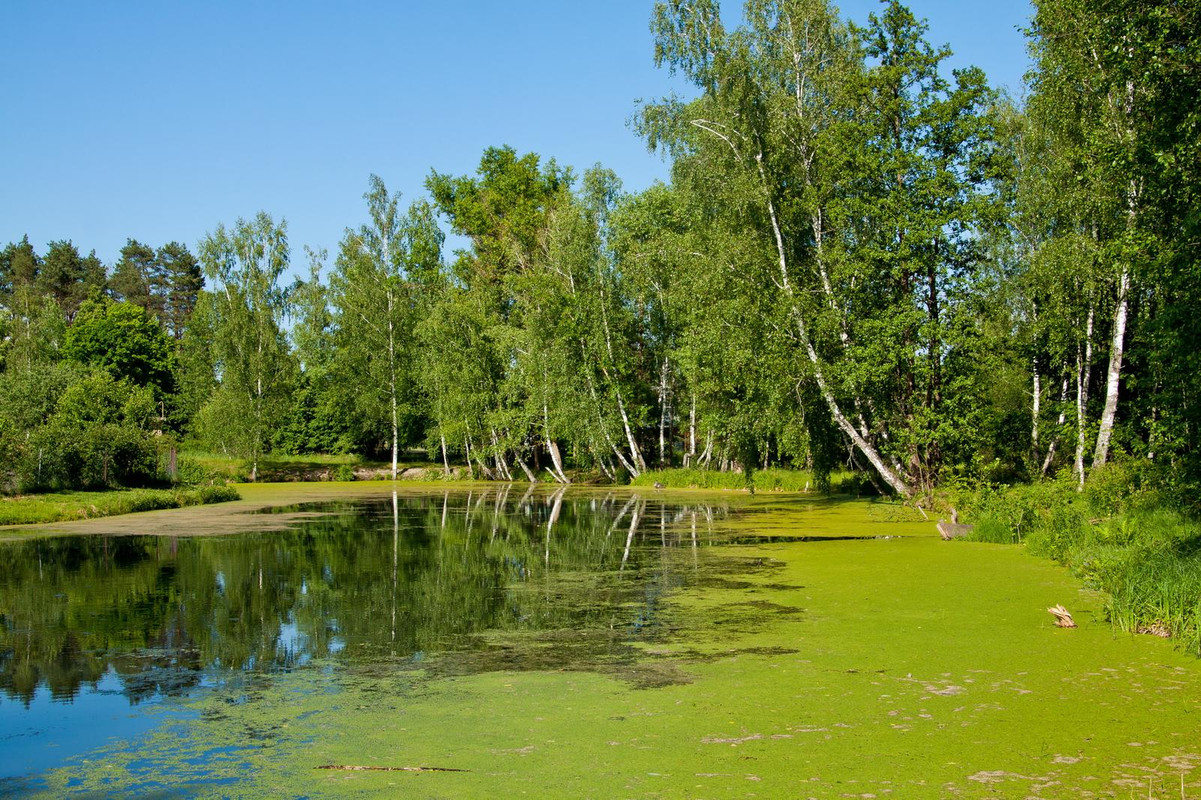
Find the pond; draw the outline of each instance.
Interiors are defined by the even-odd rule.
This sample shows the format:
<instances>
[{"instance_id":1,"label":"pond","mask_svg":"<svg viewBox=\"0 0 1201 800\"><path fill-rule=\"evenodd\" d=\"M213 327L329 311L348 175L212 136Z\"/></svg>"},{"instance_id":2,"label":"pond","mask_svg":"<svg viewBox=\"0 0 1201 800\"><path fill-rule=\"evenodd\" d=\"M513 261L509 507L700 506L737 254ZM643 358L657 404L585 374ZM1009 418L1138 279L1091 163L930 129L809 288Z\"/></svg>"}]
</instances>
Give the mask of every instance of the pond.
<instances>
[{"instance_id":1,"label":"pond","mask_svg":"<svg viewBox=\"0 0 1201 800\"><path fill-rule=\"evenodd\" d=\"M0 543L0 793L55 796L337 796L349 793L434 796L976 797L1201 796L1201 666L1159 639L1115 634L1101 616L1101 602L1061 570L1010 547L940 541L930 525L897 506L868 501L493 486L462 489L385 491L242 514L210 536L71 536ZM1082 627L1060 631L1044 609L1062 601Z\"/></svg>"}]
</instances>

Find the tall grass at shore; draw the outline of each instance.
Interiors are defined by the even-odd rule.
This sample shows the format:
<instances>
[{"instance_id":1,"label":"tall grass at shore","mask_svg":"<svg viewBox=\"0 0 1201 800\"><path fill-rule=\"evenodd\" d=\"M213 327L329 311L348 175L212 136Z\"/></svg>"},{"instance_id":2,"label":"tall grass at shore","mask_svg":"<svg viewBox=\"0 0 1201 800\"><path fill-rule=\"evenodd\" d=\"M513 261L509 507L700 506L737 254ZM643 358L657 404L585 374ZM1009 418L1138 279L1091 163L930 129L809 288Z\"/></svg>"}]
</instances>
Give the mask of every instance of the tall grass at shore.
<instances>
[{"instance_id":1,"label":"tall grass at shore","mask_svg":"<svg viewBox=\"0 0 1201 800\"><path fill-rule=\"evenodd\" d=\"M1170 636L1180 647L1201 657L1201 520L1181 510L1142 473L1137 464L1114 464L1091 477L1081 492L1072 478L1017 487L986 487L954 496L953 501L975 527L970 539L998 543L1023 543L1032 554L1052 559L1068 567L1089 586L1108 593L1105 609L1109 620L1122 631Z\"/></svg>"},{"instance_id":2,"label":"tall grass at shore","mask_svg":"<svg viewBox=\"0 0 1201 800\"><path fill-rule=\"evenodd\" d=\"M631 486L648 487L658 484L666 488L683 488L721 490L744 490L748 488L744 473L695 468L671 468L647 471L630 481ZM819 491L818 484L811 471L774 468L753 471L752 478L754 490L764 492L781 492L814 493ZM859 473L841 472L830 475L830 492L861 495L876 494L869 481Z\"/></svg>"},{"instance_id":3,"label":"tall grass at shore","mask_svg":"<svg viewBox=\"0 0 1201 800\"><path fill-rule=\"evenodd\" d=\"M0 499L0 525L37 524L112 516L129 513L230 501L240 499L238 492L230 486L201 486L192 488L116 490L92 492L78 491L19 496Z\"/></svg>"}]
</instances>

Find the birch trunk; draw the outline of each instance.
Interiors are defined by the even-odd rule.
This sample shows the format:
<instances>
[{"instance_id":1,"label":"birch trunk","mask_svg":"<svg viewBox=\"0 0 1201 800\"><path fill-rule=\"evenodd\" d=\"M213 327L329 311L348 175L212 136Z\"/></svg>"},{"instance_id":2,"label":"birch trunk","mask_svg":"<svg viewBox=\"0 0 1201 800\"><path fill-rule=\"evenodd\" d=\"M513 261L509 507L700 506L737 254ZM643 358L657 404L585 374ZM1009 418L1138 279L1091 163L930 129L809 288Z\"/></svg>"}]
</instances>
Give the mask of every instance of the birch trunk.
<instances>
[{"instance_id":1,"label":"birch trunk","mask_svg":"<svg viewBox=\"0 0 1201 800\"><path fill-rule=\"evenodd\" d=\"M601 404L591 374L587 374L587 381L596 411L598 421L602 435L618 460L632 477L636 477L640 474L636 467L626 458L610 435L601 411Z\"/></svg>"},{"instance_id":2,"label":"birch trunk","mask_svg":"<svg viewBox=\"0 0 1201 800\"><path fill-rule=\"evenodd\" d=\"M1083 347L1078 343L1077 350L1077 409L1077 444L1075 456L1074 469L1077 476L1078 489L1083 489L1085 475L1084 470L1085 431L1089 385L1089 373L1092 357L1092 337L1095 315L1095 308L1090 300Z\"/></svg>"},{"instance_id":3,"label":"birch trunk","mask_svg":"<svg viewBox=\"0 0 1201 800\"><path fill-rule=\"evenodd\" d=\"M1032 414L1032 449L1035 460L1038 459L1040 448L1039 438L1040 434L1039 428L1041 396L1041 378L1038 366L1037 355L1032 360L1033 391Z\"/></svg>"},{"instance_id":4,"label":"birch trunk","mask_svg":"<svg viewBox=\"0 0 1201 800\"><path fill-rule=\"evenodd\" d=\"M561 455L557 443L550 439L547 439L547 445L552 461L554 468L552 472L558 482L565 484L569 484L570 480L566 477L563 469Z\"/></svg>"},{"instance_id":5,"label":"birch trunk","mask_svg":"<svg viewBox=\"0 0 1201 800\"><path fill-rule=\"evenodd\" d=\"M1124 353L1124 336L1128 317L1129 271L1124 268L1119 279L1117 305L1115 312L1113 336L1107 373L1106 396L1092 465L1094 469L1106 463L1119 399L1120 384Z\"/></svg>"},{"instance_id":6,"label":"birch trunk","mask_svg":"<svg viewBox=\"0 0 1201 800\"><path fill-rule=\"evenodd\" d=\"M689 419L689 443L688 450L685 457L685 467L691 466L696 457L696 400L695 393L693 393L691 399Z\"/></svg>"},{"instance_id":7,"label":"birch trunk","mask_svg":"<svg viewBox=\"0 0 1201 800\"><path fill-rule=\"evenodd\" d=\"M875 447L862 436L844 414L825 380L817 353L808 336L800 308L796 301L788 271L787 253L777 213L771 195L762 163L762 153L756 157L762 183L767 196L767 204L776 247L782 287L790 299L800 339L813 366L815 377L824 400L838 425L864 455L885 481L902 497L910 496L912 491L905 481L886 464Z\"/></svg>"},{"instance_id":8,"label":"birch trunk","mask_svg":"<svg viewBox=\"0 0 1201 800\"><path fill-rule=\"evenodd\" d=\"M395 335L393 316L394 300L391 288L387 293L388 330L389 384L390 396L392 441L391 464L391 477L394 482L397 478L398 448L398 422Z\"/></svg>"},{"instance_id":9,"label":"birch trunk","mask_svg":"<svg viewBox=\"0 0 1201 800\"><path fill-rule=\"evenodd\" d=\"M659 444L659 463L660 467L666 466L668 462L666 436L669 414L669 391L668 380L670 373L669 359L665 357L663 361L660 373L659 399L660 403Z\"/></svg>"},{"instance_id":10,"label":"birch trunk","mask_svg":"<svg viewBox=\"0 0 1201 800\"><path fill-rule=\"evenodd\" d=\"M647 470L645 461L634 437L621 393L617 391L617 398L619 411L630 450L631 459L633 463L637 468L636 475Z\"/></svg>"},{"instance_id":11,"label":"birch trunk","mask_svg":"<svg viewBox=\"0 0 1201 800\"><path fill-rule=\"evenodd\" d=\"M491 429L491 438L495 453L494 457L497 465L498 471L505 480L512 481L512 474L509 469L507 461L505 458L496 433L495 429Z\"/></svg>"},{"instance_id":12,"label":"birch trunk","mask_svg":"<svg viewBox=\"0 0 1201 800\"><path fill-rule=\"evenodd\" d=\"M570 482L566 477L563 471L561 456L557 445L551 437L549 426L549 415L548 408L544 402L544 425L545 443L552 460L553 467L550 471L556 481L565 484Z\"/></svg>"},{"instance_id":13,"label":"birch trunk","mask_svg":"<svg viewBox=\"0 0 1201 800\"><path fill-rule=\"evenodd\" d=\"M1056 435L1051 442L1041 468L1040 474L1045 476L1053 462L1059 440L1059 431L1061 431L1066 419L1066 405L1068 393L1068 380L1065 376L1062 385L1060 400L1060 411L1057 422Z\"/></svg>"},{"instance_id":14,"label":"birch trunk","mask_svg":"<svg viewBox=\"0 0 1201 800\"><path fill-rule=\"evenodd\" d=\"M522 470L531 484L534 484L538 482L536 476L522 458L519 457L515 459L517 464Z\"/></svg>"}]
</instances>

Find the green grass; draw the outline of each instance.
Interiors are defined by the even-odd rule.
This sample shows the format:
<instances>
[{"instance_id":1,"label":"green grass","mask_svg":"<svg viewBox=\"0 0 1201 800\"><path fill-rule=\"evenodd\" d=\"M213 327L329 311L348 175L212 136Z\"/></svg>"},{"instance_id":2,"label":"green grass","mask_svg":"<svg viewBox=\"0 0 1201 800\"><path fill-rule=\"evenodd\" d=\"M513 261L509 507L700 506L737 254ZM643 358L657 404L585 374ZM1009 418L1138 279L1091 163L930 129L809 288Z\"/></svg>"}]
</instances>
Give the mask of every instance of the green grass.
<instances>
[{"instance_id":1,"label":"green grass","mask_svg":"<svg viewBox=\"0 0 1201 800\"><path fill-rule=\"evenodd\" d=\"M657 483L666 488L686 488L732 490L746 490L746 482L742 473L738 473L696 468L673 468L647 471L631 481L632 486L650 487ZM765 470L756 470L752 475L755 490L761 492L818 492L812 471L773 468ZM835 493L860 494L873 494L870 484L854 473L843 472L830 475L831 491Z\"/></svg>"},{"instance_id":2,"label":"green grass","mask_svg":"<svg viewBox=\"0 0 1201 800\"><path fill-rule=\"evenodd\" d=\"M240 496L234 488L225 486L204 486L195 488L118 490L94 492L67 492L31 495L0 499L0 525L37 524L111 516L136 512L237 500Z\"/></svg>"}]
</instances>

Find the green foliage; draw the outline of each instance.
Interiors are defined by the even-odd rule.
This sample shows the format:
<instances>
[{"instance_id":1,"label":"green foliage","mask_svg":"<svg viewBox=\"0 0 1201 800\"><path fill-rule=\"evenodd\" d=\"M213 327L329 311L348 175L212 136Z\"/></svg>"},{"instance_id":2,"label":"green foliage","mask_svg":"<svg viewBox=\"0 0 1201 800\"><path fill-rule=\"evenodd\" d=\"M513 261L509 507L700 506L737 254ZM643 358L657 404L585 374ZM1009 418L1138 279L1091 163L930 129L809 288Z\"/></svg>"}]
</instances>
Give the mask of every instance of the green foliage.
<instances>
[{"instance_id":1,"label":"green foliage","mask_svg":"<svg viewBox=\"0 0 1201 800\"><path fill-rule=\"evenodd\" d=\"M173 344L161 325L143 308L128 302L112 302L101 297L83 302L67 334L63 349L64 356L87 366L101 368L118 380L125 379L136 385L152 388L157 399L164 400L175 392L175 360Z\"/></svg>"},{"instance_id":2,"label":"green foliage","mask_svg":"<svg viewBox=\"0 0 1201 800\"><path fill-rule=\"evenodd\" d=\"M93 252L84 258L72 242L61 240L49 243L47 252L39 266L35 285L39 293L52 299L65 319L70 320L84 299L103 289L106 282L106 269Z\"/></svg>"},{"instance_id":3,"label":"green foliage","mask_svg":"<svg viewBox=\"0 0 1201 800\"><path fill-rule=\"evenodd\" d=\"M321 396L313 399L314 421L331 404L354 408L362 437L377 450L390 450L394 465L402 446L412 440L422 412L415 365L417 312L425 306L425 293L440 271L442 235L427 204L414 202L404 215L399 210L399 195L390 194L382 180L373 175L366 195L370 223L346 232L328 288L328 309L315 262L312 279L302 287L303 319L299 342L303 352L312 353L316 376L328 379L316 387ZM336 428L337 418L326 413L323 420L325 429ZM336 435L344 440L352 434L345 425ZM329 348L326 356L318 354L322 348Z\"/></svg>"},{"instance_id":4,"label":"green foliage","mask_svg":"<svg viewBox=\"0 0 1201 800\"><path fill-rule=\"evenodd\" d=\"M0 487L8 491L54 488L93 488L141 485L160 480L160 447L164 444L157 434L159 407L150 389L115 379L106 372L84 372L79 366L65 363L0 374L0 446L8 455L0 467Z\"/></svg>"},{"instance_id":5,"label":"green foliage","mask_svg":"<svg viewBox=\"0 0 1201 800\"><path fill-rule=\"evenodd\" d=\"M470 175L429 174L428 195L405 208L377 175L368 182L366 224L348 229L327 275L325 251L311 252L309 275L286 289L280 282L291 263L286 226L263 213L206 236L197 259L175 241L157 249L130 238L109 278L101 261L60 240L39 255L26 237L0 250L0 442L5 486L150 481L157 470L147 434L165 428L224 455L257 478L264 454L357 453L374 457L417 444L485 479L602 474L615 483L682 464L710 481L760 488L773 468L809 471L819 492L846 469L862 491L872 484L906 495L951 482L1035 485L967 497L981 539L1024 542L1064 558L1093 518L1136 514L1161 505L1201 508L1201 333L1195 264L1201 199L1197 56L1201 51L1201 10L1149 4L1038 0L1030 33L1034 66L1024 107L998 97L974 67L947 73L948 49L929 44L926 24L894 0L856 26L824 0L749 3L736 24L716 0L655 2L651 21L656 63L680 74L696 92L644 104L635 124L671 161L671 182L626 195L616 175L598 164L577 176L551 159L505 147L488 147ZM153 390L160 418L114 411L121 381ZM88 368L110 374L95 403L72 389ZM469 243L446 264L440 219Z\"/></svg>"},{"instance_id":6,"label":"green foliage","mask_svg":"<svg viewBox=\"0 0 1201 800\"><path fill-rule=\"evenodd\" d=\"M153 435L156 406L152 392L100 372L88 375L68 387L58 399L56 408L46 424L32 431L22 459L20 484L29 488L99 488L138 485L155 480L158 472L158 443Z\"/></svg>"}]
</instances>

